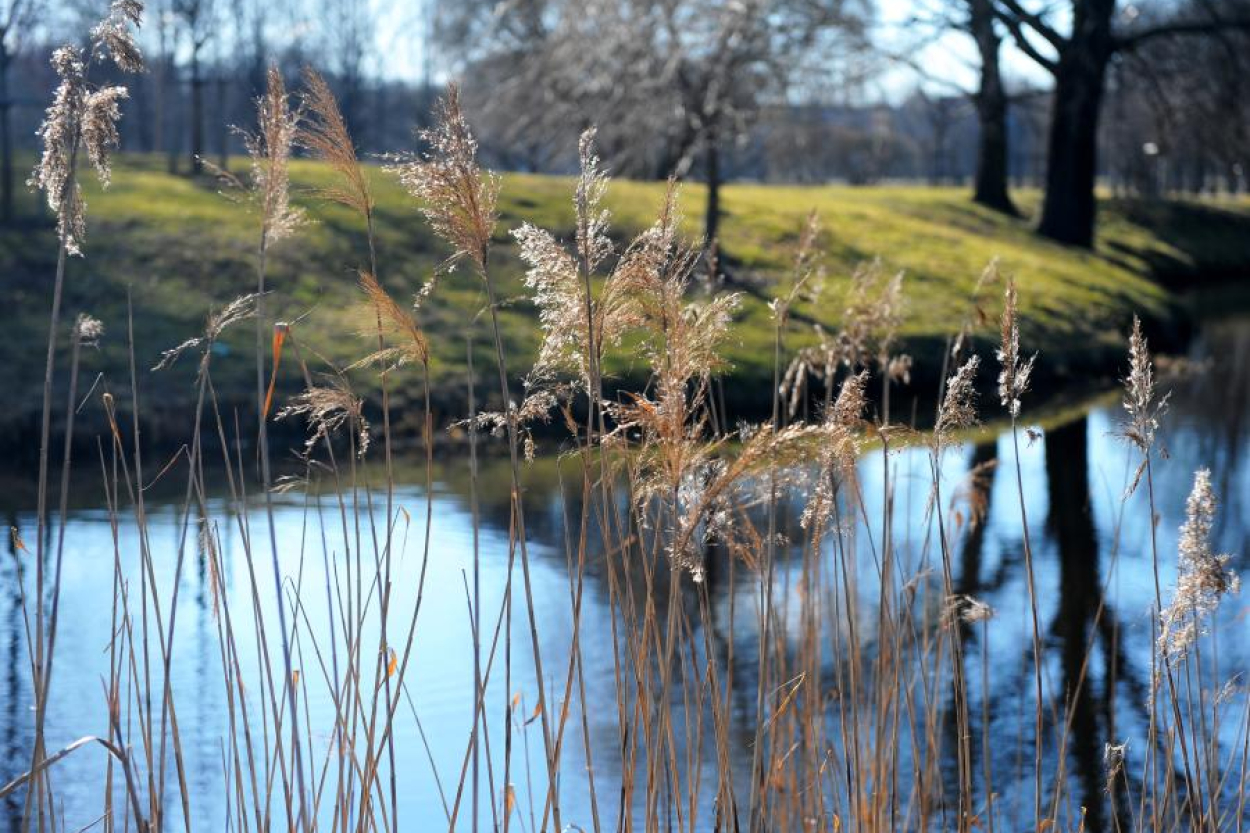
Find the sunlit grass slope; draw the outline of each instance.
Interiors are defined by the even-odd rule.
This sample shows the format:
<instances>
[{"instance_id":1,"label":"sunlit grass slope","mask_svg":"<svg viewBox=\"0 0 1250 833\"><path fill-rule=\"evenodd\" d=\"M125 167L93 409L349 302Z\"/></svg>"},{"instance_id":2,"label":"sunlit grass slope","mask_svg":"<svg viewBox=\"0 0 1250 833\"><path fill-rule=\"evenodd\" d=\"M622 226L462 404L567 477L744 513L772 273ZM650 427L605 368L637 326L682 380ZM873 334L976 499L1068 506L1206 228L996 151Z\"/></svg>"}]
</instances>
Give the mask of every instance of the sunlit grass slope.
<instances>
[{"instance_id":1,"label":"sunlit grass slope","mask_svg":"<svg viewBox=\"0 0 1250 833\"><path fill-rule=\"evenodd\" d=\"M1079 252L1042 241L1030 232L1030 220L1006 218L972 205L962 189L906 187L786 187L743 184L725 188L720 252L731 290L745 291L731 354L737 400L767 399L772 369L772 324L765 300L782 290L804 218L814 208L822 220L820 245L831 284L820 307L800 307L788 344L799 345L816 321L836 329L847 281L857 265L875 259L905 273L906 323L903 329L922 377L937 373L939 344L969 312L969 292L992 257L1019 280L1025 347L1041 351L1052 375L1110 371L1133 311L1164 326L1172 313L1172 287L1210 275L1250 271L1250 212L1240 208L1106 201L1097 250ZM72 260L67 281L66 313L91 312L108 328L101 355L87 358L92 371L107 370L111 385L125 387L126 298L133 300L136 351L141 369L152 366L163 350L198 332L209 310L253 289L256 223L247 208L222 195L215 180L168 175L161 158L122 159L108 192L89 184L86 257ZM354 270L367 262L364 236L354 216L311 195L329 173L314 162L293 164L293 183L312 221L296 238L282 243L273 251L269 282L278 316L294 323L297 343L345 366L366 352ZM5 420L27 424L37 409L43 344L56 244L47 218L24 193L24 222L0 233L0 293L7 323L0 345L0 383L11 399ZM526 220L572 237L571 179L511 174L503 178L494 264L507 303L502 317L512 373L519 377L532 360L538 337L510 231ZM447 252L434 240L414 201L385 173L375 168L380 278L397 298L409 297L434 274ZM465 340L485 299L476 277L460 271L444 277L419 316L432 339L436 401L455 408L463 398ZM622 242L651 222L663 198L664 184L618 181L608 191L616 235ZM140 384L156 417L176 420L191 399L193 366L188 364L157 374L141 373ZM250 326L227 337L222 350L237 355L213 366L219 395L226 403L245 402L255 382L248 355ZM690 234L699 234L703 189L695 184L682 189ZM395 378L397 410L418 395L411 375ZM610 368L618 377L642 372L625 362ZM297 386L297 370L288 364L283 380L291 391ZM1027 215L1038 198L1027 192L1019 196Z\"/></svg>"}]
</instances>

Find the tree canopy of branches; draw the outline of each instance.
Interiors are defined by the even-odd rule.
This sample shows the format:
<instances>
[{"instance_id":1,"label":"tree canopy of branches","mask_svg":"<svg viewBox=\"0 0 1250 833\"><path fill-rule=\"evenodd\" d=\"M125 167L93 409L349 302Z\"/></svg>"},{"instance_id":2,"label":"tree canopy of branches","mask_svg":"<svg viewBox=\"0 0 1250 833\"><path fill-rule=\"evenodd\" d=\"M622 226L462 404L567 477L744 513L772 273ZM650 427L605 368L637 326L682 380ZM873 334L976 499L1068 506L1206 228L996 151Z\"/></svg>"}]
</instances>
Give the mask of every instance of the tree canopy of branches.
<instances>
[{"instance_id":1,"label":"tree canopy of branches","mask_svg":"<svg viewBox=\"0 0 1250 833\"><path fill-rule=\"evenodd\" d=\"M1146 7L1152 14L1142 14L1139 6L1122 5L1116 0L1067 0L1069 23L1064 32L1054 20L1053 4L1016 0L992 0L996 15L1010 33L1017 47L1054 76L1055 82L1047 160L1046 189L1038 230L1041 235L1061 243L1087 248L1093 246L1096 216L1095 186L1098 169L1097 142L1109 66L1115 56L1131 54L1163 39L1213 37L1229 32L1250 29L1250 12L1244 0L1204 0Z\"/></svg>"},{"instance_id":2,"label":"tree canopy of branches","mask_svg":"<svg viewBox=\"0 0 1250 833\"><path fill-rule=\"evenodd\" d=\"M468 0L442 19L439 38L473 67L468 93L487 132L507 147L517 167L549 167L555 155L568 154L581 127L598 125L601 152L617 172L637 176L684 176L699 168L709 187L705 229L708 239L716 238L719 215L720 157L723 148L744 136L767 103L784 100L792 82L803 73L821 73L830 62L864 46L871 7L868 0L525 0L502 5L490 0Z\"/></svg>"}]
</instances>

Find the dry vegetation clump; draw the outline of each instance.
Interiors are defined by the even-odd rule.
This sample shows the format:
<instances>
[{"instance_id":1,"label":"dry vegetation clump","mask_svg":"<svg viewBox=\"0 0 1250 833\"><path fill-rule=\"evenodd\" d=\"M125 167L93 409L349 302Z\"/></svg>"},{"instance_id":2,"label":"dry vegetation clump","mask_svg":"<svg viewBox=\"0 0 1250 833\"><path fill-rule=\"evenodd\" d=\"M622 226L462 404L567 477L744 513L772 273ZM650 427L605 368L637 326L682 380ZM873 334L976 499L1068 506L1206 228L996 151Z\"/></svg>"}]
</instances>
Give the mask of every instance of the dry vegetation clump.
<instances>
[{"instance_id":1,"label":"dry vegetation clump","mask_svg":"<svg viewBox=\"0 0 1250 833\"><path fill-rule=\"evenodd\" d=\"M989 639L995 611L956 583L955 547L983 522L993 460L977 466L946 511L942 459L975 425L979 356L969 353L970 334L990 319L980 295L999 275L993 263L978 282L967 319L950 334L933 428L925 433L891 412L890 388L908 383L912 360L897 349L906 306L902 278L870 263L852 276L836 328L818 328L816 344L790 353L794 305L826 303L816 215L802 226L790 281L771 306L775 331L771 420L731 427L719 402L739 299L697 279L715 260L682 236L674 182L649 227L618 248L603 201L608 183L589 130L581 138L571 241L528 223L514 230L542 337L537 362L521 380L507 375L491 256L500 179L478 165L476 143L452 87L422 139L424 153L392 158L385 169L411 191L418 212L450 250L443 269L411 287L413 303L400 302L381 278L369 181L328 83L309 71L296 109L276 68L259 102L245 202L257 214L256 288L209 316L204 332L163 353L156 369L178 373L178 357L196 351L197 404L191 438L160 476L185 478L172 586L157 581L143 492L152 479L138 431L139 389L132 344L130 417L105 380L90 400L107 413L111 431L99 450L111 523L139 528L140 579L128 574L117 542L102 713L108 730L49 755L43 744L65 541L45 545L55 332L60 311L54 304L39 484L39 547L55 550L51 578L40 568L34 597L23 599L35 685L35 748L28 775L0 788L0 798L25 787L24 817L42 830L56 827L56 762L92 745L108 753L101 815L108 829L195 829L199 802L221 801L232 830L772 830L1075 830L1062 744L1078 694L1047 678L1017 427L1035 358L1022 359L1015 280L1006 281L1000 327L998 395L1010 421L1032 636L1031 691L1020 698L1033 720L1032 759L1014 782L991 766ZM1178 587L1164 606L1156 550L1155 690L1150 703L1150 747L1139 756L1109 743L1105 773L1117 830L1230 830L1248 795L1246 766L1236 771L1221 734L1204 728L1225 713L1202 689L1219 683L1199 656L1210 614L1238 580L1209 542L1216 504L1208 472L1198 471L1181 535ZM472 582L464 576L475 657L462 759L454 770L434 768L446 822L403 815L402 790L421 774L396 765L397 736L425 735L410 701L428 627L420 618L436 528L429 343L420 306L460 262L469 265L486 307L465 325L468 402L454 423L470 436L469 489L475 523ZM292 203L287 168L293 146L325 160L336 180L316 195L355 211L369 264L357 269L368 350L348 369L301 349L300 323L270 320L267 252L299 229L303 212ZM56 54L62 83L41 134L46 148L34 181L46 191L60 230L59 298L66 254L78 253L85 227L75 165L83 152L106 182L123 89L91 89L84 54L69 46ZM204 558L228 734L219 739L225 795L197 796L189 785L170 660L180 620L177 582L191 554ZM571 635L567 661L545 668L526 528L525 459L535 453L531 424L550 419L569 429L562 447L581 475L564 484ZM389 372L403 363L422 366L421 416L426 504L416 587L396 587L412 517L395 503ZM480 587L478 449L483 429L506 437L509 462L506 586L489 605ZM214 344L229 325L256 319L256 423L222 412L212 382ZM584 577L592 562L608 586L612 657L614 702L587 703L581 636ZM1153 504L1152 460L1162 405L1139 323L1131 333L1126 426ZM916 551L898 540L893 517L894 451L916 445L930 461L925 543ZM272 496L294 490L330 517L321 545L325 587L305 583L304 566L317 558L315 541L278 540ZM140 66L129 32L141 10L132 0L119 0L93 37L122 69ZM273 477L268 427L274 419L305 422L308 434L294 475ZM80 315L73 333L60 513L64 519L80 349L101 338L100 322ZM603 366L620 349L644 361L649 379L641 389L605 396ZM475 348L493 344L500 411L477 407ZM615 761L596 762L590 711L604 708L616 722ZM861 475L867 441L879 444L882 498L874 510ZM273 381L283 357L299 366L306 389L276 404ZM229 495L215 504L205 477L204 455L220 454ZM707 585L714 570L747 590L714 607ZM237 533L243 550L234 584L225 575L222 535ZM528 643L534 678L515 677L513 651ZM571 818L563 797L584 794L591 818ZM531 773L528 741L540 732L543 768ZM564 766L568 745L580 744L585 770ZM875 576L861 576L858 554L868 553ZM715 760L710 776L694 762L703 753ZM796 523L786 523L785 505L802 507ZM1024 792L1011 810L1001 791ZM528 783L528 817L516 786Z\"/></svg>"}]
</instances>

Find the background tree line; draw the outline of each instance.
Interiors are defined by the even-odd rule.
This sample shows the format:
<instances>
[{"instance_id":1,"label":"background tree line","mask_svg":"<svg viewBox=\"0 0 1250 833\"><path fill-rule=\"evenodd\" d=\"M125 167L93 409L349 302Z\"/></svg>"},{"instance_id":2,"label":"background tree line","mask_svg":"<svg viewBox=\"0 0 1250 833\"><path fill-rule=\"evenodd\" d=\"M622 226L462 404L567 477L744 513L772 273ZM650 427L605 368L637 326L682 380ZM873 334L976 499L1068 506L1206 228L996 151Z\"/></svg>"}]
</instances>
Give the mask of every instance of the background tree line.
<instances>
[{"instance_id":1,"label":"background tree line","mask_svg":"<svg viewBox=\"0 0 1250 833\"><path fill-rule=\"evenodd\" d=\"M500 168L552 172L572 170L579 130L595 123L603 156L618 176L690 178L708 183L704 231L714 239L720 214L720 184L732 180L868 183L891 179L968 184L977 203L1015 214L1011 188L1027 182L1045 187L1038 232L1067 245L1093 245L1097 181L1133 193L1242 191L1250 168L1250 0L1062 0L912 0L906 27L883 30L874 0L435 0L383 4L354 0L159 0L151 5L144 40L150 71L132 82L124 149L163 154L169 171L198 173L206 157L225 167L242 146L229 125L246 123L270 62L292 75L309 63L329 78L363 153L408 147L439 85L458 78L490 162ZM0 0L0 214L12 218L14 191L25 177L14 165L15 153L31 148L43 101L52 85L48 44L98 13L103 0ZM959 85L923 64L923 47L939 38L954 40L974 71L975 83ZM422 59L396 68L395 43ZM1008 56L1033 62L1036 72L1008 71ZM900 71L913 78L900 91Z\"/></svg>"}]
</instances>

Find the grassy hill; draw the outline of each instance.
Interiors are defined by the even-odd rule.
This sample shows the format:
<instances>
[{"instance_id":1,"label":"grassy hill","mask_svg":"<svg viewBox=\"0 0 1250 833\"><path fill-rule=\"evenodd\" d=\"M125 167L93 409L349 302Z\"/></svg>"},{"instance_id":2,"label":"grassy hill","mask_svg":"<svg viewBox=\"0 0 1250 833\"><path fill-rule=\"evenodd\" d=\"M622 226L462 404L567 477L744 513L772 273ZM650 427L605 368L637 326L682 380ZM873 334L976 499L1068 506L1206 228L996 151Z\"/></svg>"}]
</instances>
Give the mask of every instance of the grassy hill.
<instances>
[{"instance_id":1,"label":"grassy hill","mask_svg":"<svg viewBox=\"0 0 1250 833\"><path fill-rule=\"evenodd\" d=\"M822 216L821 248L833 286L829 309L800 309L801 318L837 328L843 283L859 263L879 257L887 269L905 271L907 348L916 356L918 384L938 373L941 342L966 314L969 293L984 265L994 256L1019 280L1024 347L1042 352L1040 367L1054 378L1114 373L1126 324L1136 310L1164 334L1173 323L1175 290L1215 277L1250 273L1250 212L1244 203L1232 206L1104 200L1097 251L1080 252L1041 241L1031 233L1029 220L1006 218L972 205L963 189L894 187L781 187L743 184L725 188L721 254L734 280L749 289L730 354L738 400L768 402L773 328L765 300L782 289L804 217L813 208ZM255 221L244 209L221 196L214 181L167 174L159 157L121 159L108 192L89 184L86 257L71 261L66 284L66 321L82 310L103 320L107 331L99 353L84 358L84 382L103 370L113 390L126 390L127 297L133 304L136 355L141 369L154 365L162 351L201 331L207 312L254 288ZM270 278L276 315L298 323L300 341L338 363L347 364L369 350L357 314L354 269L366 260L365 240L357 219L345 210L297 196L315 222L273 251ZM10 437L26 434L37 418L47 320L56 250L51 225L30 194L23 194L25 221L0 231L0 295L7 323L0 344L0 384L10 400L1 418ZM571 179L509 174L503 181L494 265L508 304L503 314L510 366L518 378L532 361L538 337L509 231L525 220L549 228L564 240L572 237ZM448 252L432 235L413 202L389 176L375 168L380 277L398 299L412 296ZM437 399L448 411L463 412L465 338L485 300L477 279L463 271L444 279L421 315L432 342ZM156 374L141 371L140 385L154 433L181 437L192 393L193 361ZM245 404L252 392L251 327L245 325L225 340L213 376L223 402ZM618 181L608 190L616 234L623 240L649 224L663 197L663 184ZM305 193L328 178L328 170L302 161L291 168L295 190ZM412 376L396 379L395 403L400 423L419 393ZM692 235L699 232L703 193L695 184L682 191ZM620 359L612 368L619 377L639 377L644 370ZM808 338L809 325L798 324L788 342L793 347ZM1017 195L1027 214L1037 206L1036 193ZM292 366L283 383L289 393L300 387Z\"/></svg>"}]
</instances>

